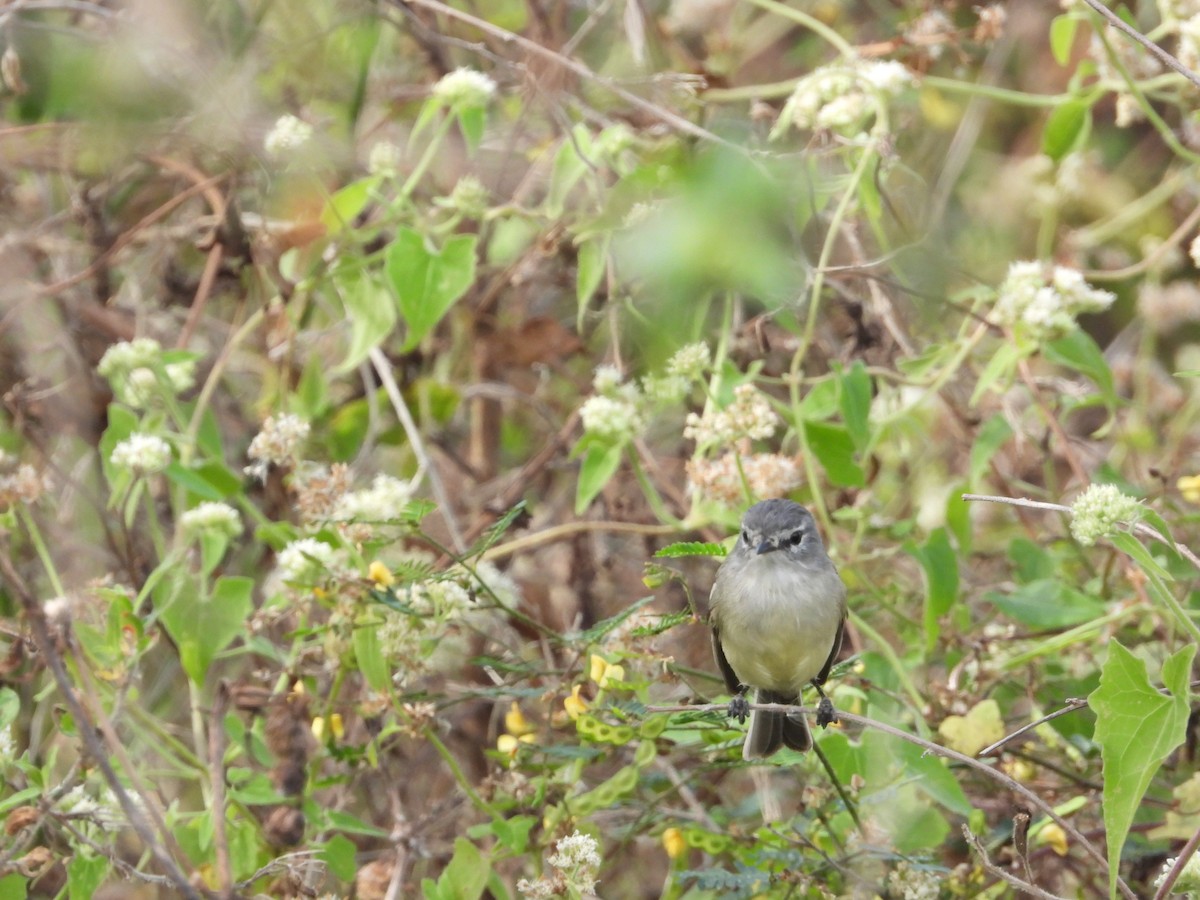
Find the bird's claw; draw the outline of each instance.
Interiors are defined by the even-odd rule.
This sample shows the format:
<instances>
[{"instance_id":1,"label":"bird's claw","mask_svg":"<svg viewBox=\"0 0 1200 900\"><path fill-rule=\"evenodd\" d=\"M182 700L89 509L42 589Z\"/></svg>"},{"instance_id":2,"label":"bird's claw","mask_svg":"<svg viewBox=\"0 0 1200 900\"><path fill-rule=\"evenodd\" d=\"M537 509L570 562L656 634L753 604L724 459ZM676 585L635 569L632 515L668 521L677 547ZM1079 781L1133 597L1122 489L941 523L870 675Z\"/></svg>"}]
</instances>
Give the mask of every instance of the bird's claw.
<instances>
[{"instance_id":1,"label":"bird's claw","mask_svg":"<svg viewBox=\"0 0 1200 900\"><path fill-rule=\"evenodd\" d=\"M736 718L740 724L744 724L750 713L749 703L743 693L739 693L732 698L729 704L727 715L731 718Z\"/></svg>"},{"instance_id":2,"label":"bird's claw","mask_svg":"<svg viewBox=\"0 0 1200 900\"><path fill-rule=\"evenodd\" d=\"M822 696L818 704L816 721L820 727L825 728L829 725L839 722L834 706L827 696Z\"/></svg>"}]
</instances>

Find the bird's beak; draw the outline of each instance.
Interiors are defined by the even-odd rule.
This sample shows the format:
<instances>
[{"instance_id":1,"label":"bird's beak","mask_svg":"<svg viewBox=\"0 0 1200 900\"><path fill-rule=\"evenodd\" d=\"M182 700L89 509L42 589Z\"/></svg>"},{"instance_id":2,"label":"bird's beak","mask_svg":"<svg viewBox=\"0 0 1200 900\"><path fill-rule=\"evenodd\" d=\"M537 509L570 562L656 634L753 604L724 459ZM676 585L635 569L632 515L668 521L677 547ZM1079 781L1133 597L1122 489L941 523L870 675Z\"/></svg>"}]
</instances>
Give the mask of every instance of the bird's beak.
<instances>
[{"instance_id":1,"label":"bird's beak","mask_svg":"<svg viewBox=\"0 0 1200 900\"><path fill-rule=\"evenodd\" d=\"M756 554L760 555L777 550L778 546L774 545L768 540L764 540L756 547Z\"/></svg>"}]
</instances>

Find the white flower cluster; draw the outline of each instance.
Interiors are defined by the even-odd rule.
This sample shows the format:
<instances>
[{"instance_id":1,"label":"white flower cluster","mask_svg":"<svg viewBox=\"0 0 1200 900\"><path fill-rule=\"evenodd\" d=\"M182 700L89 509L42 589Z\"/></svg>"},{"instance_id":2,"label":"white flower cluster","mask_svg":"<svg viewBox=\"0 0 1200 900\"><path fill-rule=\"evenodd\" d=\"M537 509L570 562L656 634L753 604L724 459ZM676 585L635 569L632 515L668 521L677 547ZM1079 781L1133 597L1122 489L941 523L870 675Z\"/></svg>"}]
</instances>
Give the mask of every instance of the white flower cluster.
<instances>
[{"instance_id":1,"label":"white flower cluster","mask_svg":"<svg viewBox=\"0 0 1200 900\"><path fill-rule=\"evenodd\" d=\"M749 454L747 446L727 453L714 460L695 458L687 462L686 467L690 488L705 500L716 502L729 507L745 506L747 489L755 499L766 499L784 496L802 484L801 472L795 458L776 454Z\"/></svg>"},{"instance_id":2,"label":"white flower cluster","mask_svg":"<svg viewBox=\"0 0 1200 900\"><path fill-rule=\"evenodd\" d=\"M190 359L168 363L164 361L162 348L158 341L151 338L137 338L132 341L116 343L107 349L96 369L109 383L116 398L139 410L148 407L161 390L177 395L191 388L195 379L195 361Z\"/></svg>"},{"instance_id":3,"label":"white flower cluster","mask_svg":"<svg viewBox=\"0 0 1200 900\"><path fill-rule=\"evenodd\" d=\"M402 159L402 150L396 145L388 141L379 141L372 146L368 157L368 172L373 175L395 176L399 170Z\"/></svg>"},{"instance_id":4,"label":"white flower cluster","mask_svg":"<svg viewBox=\"0 0 1200 900\"><path fill-rule=\"evenodd\" d=\"M433 88L432 95L444 105L452 109L472 108L485 106L495 93L497 86L493 79L479 71L463 67L449 73L441 78Z\"/></svg>"},{"instance_id":5,"label":"white flower cluster","mask_svg":"<svg viewBox=\"0 0 1200 900\"><path fill-rule=\"evenodd\" d=\"M1051 267L1039 262L1013 262L1001 287L993 311L996 323L1039 340L1050 340L1063 336L1075 326L1075 318L1079 313L1104 311L1116 300L1114 293L1089 286L1079 271L1061 266Z\"/></svg>"},{"instance_id":6,"label":"white flower cluster","mask_svg":"<svg viewBox=\"0 0 1200 900\"><path fill-rule=\"evenodd\" d=\"M136 475L146 475L163 471L170 463L172 458L170 445L159 436L135 432L126 439L118 443L114 448L109 460L114 466L131 471Z\"/></svg>"},{"instance_id":7,"label":"white flower cluster","mask_svg":"<svg viewBox=\"0 0 1200 900\"><path fill-rule=\"evenodd\" d=\"M941 878L935 869L922 869L906 861L901 861L890 873L887 880L889 895L906 900L937 900L941 895Z\"/></svg>"},{"instance_id":8,"label":"white flower cluster","mask_svg":"<svg viewBox=\"0 0 1200 900\"><path fill-rule=\"evenodd\" d=\"M1142 516L1144 509L1138 500L1122 493L1114 484L1093 484L1077 497L1071 508L1072 515L1071 526L1072 535L1082 544L1089 547L1099 539L1114 533L1122 525L1135 524Z\"/></svg>"},{"instance_id":9,"label":"white flower cluster","mask_svg":"<svg viewBox=\"0 0 1200 900\"><path fill-rule=\"evenodd\" d=\"M517 884L518 893L534 900L563 896L588 896L594 894L597 875L601 864L598 844L594 838L576 831L571 835L556 842L556 853L549 857L548 862L556 871L550 876L531 881L522 878Z\"/></svg>"},{"instance_id":10,"label":"white flower cluster","mask_svg":"<svg viewBox=\"0 0 1200 900\"><path fill-rule=\"evenodd\" d=\"M1200 854L1194 854L1188 859L1178 877L1170 889L1170 894L1175 895L1187 894L1191 895L1200 890ZM1178 856L1165 859L1161 872L1154 881L1154 887L1159 888L1164 884L1168 875L1178 862Z\"/></svg>"},{"instance_id":11,"label":"white flower cluster","mask_svg":"<svg viewBox=\"0 0 1200 900\"><path fill-rule=\"evenodd\" d=\"M459 213L467 218L476 219L481 219L487 210L490 197L488 190L477 178L471 175L464 175L457 183L449 196L438 200L438 205Z\"/></svg>"},{"instance_id":12,"label":"white flower cluster","mask_svg":"<svg viewBox=\"0 0 1200 900\"><path fill-rule=\"evenodd\" d=\"M15 466L12 471L0 475L0 510L20 504L26 506L31 505L39 500L43 494L53 485L48 475L40 472L31 464L16 464L14 459L11 464ZM5 467L11 458L0 450L0 466Z\"/></svg>"},{"instance_id":13,"label":"white flower cluster","mask_svg":"<svg viewBox=\"0 0 1200 900\"><path fill-rule=\"evenodd\" d=\"M580 410L584 431L614 441L626 440L644 427L644 418L640 409L642 398L636 384L623 382L621 374L615 366L601 365L595 370L593 385L596 394L585 401Z\"/></svg>"},{"instance_id":14,"label":"white flower cluster","mask_svg":"<svg viewBox=\"0 0 1200 900\"><path fill-rule=\"evenodd\" d=\"M180 526L185 534L194 535L211 534L231 539L241 534L243 527L238 512L232 507L222 502L204 501L180 516Z\"/></svg>"},{"instance_id":15,"label":"white flower cluster","mask_svg":"<svg viewBox=\"0 0 1200 900\"><path fill-rule=\"evenodd\" d=\"M751 383L745 383L734 389L734 401L724 409L707 408L701 416L691 412L687 418L683 437L696 441L699 446L730 443L746 438L757 440L769 439L774 433L779 423L779 419L766 396Z\"/></svg>"},{"instance_id":16,"label":"white flower cluster","mask_svg":"<svg viewBox=\"0 0 1200 900\"><path fill-rule=\"evenodd\" d=\"M285 114L276 121L264 140L264 149L268 156L279 158L301 147L311 139L313 134L313 126L291 114Z\"/></svg>"},{"instance_id":17,"label":"white flower cluster","mask_svg":"<svg viewBox=\"0 0 1200 900\"><path fill-rule=\"evenodd\" d=\"M1163 24L1184 21L1200 14L1200 3L1195 0L1158 0L1157 6Z\"/></svg>"},{"instance_id":18,"label":"white flower cluster","mask_svg":"<svg viewBox=\"0 0 1200 900\"><path fill-rule=\"evenodd\" d=\"M338 553L332 546L314 538L304 538L289 543L276 555L277 575L286 583L306 585L314 585L324 581L338 566Z\"/></svg>"},{"instance_id":19,"label":"white flower cluster","mask_svg":"<svg viewBox=\"0 0 1200 900\"><path fill-rule=\"evenodd\" d=\"M264 478L270 465L293 465L297 461L301 444L309 436L310 424L297 415L287 414L278 417L270 416L266 419L260 432L253 438L247 452L248 457L255 462L245 469L246 473L260 479Z\"/></svg>"},{"instance_id":20,"label":"white flower cluster","mask_svg":"<svg viewBox=\"0 0 1200 900\"><path fill-rule=\"evenodd\" d=\"M412 486L406 481L384 474L376 474L370 488L348 492L338 498L331 518L338 521L358 521L366 524L388 522L396 518L412 498Z\"/></svg>"},{"instance_id":21,"label":"white flower cluster","mask_svg":"<svg viewBox=\"0 0 1200 900\"><path fill-rule=\"evenodd\" d=\"M691 380L697 380L702 376L711 364L711 352L709 346L701 341L683 346L671 357L666 366L667 375L681 377Z\"/></svg>"},{"instance_id":22,"label":"white flower cluster","mask_svg":"<svg viewBox=\"0 0 1200 900\"><path fill-rule=\"evenodd\" d=\"M914 77L904 65L894 60L880 61L859 61L853 65L842 63L821 67L799 80L791 96L785 105L771 134L772 139L779 137L791 124L800 130L821 129L850 133L859 131L878 106L915 84Z\"/></svg>"}]
</instances>

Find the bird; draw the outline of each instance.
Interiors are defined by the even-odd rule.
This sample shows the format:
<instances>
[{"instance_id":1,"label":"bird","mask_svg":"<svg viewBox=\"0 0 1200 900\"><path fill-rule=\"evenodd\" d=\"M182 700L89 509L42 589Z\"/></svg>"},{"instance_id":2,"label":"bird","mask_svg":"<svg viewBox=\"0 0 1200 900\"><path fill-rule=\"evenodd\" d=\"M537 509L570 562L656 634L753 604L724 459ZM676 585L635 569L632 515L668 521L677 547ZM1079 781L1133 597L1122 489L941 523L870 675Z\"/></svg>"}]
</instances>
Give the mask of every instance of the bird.
<instances>
[{"instance_id":1,"label":"bird","mask_svg":"<svg viewBox=\"0 0 1200 900\"><path fill-rule=\"evenodd\" d=\"M768 499L751 506L743 516L738 540L721 566L711 591L709 619L714 656L732 698L728 714L744 722L749 709L745 693L754 688L756 703L798 704L805 685L813 684L821 698L816 722L823 727L837 720L833 706L822 688L840 651L847 612L846 588L821 539L814 518L804 506L787 499ZM803 753L812 748L813 738L803 714L756 710L750 714L750 723L743 749L744 760L767 758L784 746Z\"/></svg>"}]
</instances>

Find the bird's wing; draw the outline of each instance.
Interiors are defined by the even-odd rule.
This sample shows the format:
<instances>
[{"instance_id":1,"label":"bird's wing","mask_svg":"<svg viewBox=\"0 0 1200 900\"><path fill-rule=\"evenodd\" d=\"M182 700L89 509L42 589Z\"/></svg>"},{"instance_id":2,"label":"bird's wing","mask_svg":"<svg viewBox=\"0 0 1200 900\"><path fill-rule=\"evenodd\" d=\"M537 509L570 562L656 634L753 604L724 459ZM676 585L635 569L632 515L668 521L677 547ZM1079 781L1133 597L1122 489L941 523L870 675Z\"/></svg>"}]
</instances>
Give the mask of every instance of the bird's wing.
<instances>
[{"instance_id":1,"label":"bird's wing","mask_svg":"<svg viewBox=\"0 0 1200 900\"><path fill-rule=\"evenodd\" d=\"M741 683L725 656L721 643L719 630L713 626L711 633L713 650L716 661L723 676L727 688L731 694L738 694L741 689Z\"/></svg>"},{"instance_id":2,"label":"bird's wing","mask_svg":"<svg viewBox=\"0 0 1200 900\"><path fill-rule=\"evenodd\" d=\"M845 616L839 623L837 629L829 656L821 670L812 680L815 685L822 686L828 678L831 669L839 654L843 638L843 634L845 622Z\"/></svg>"}]
</instances>

